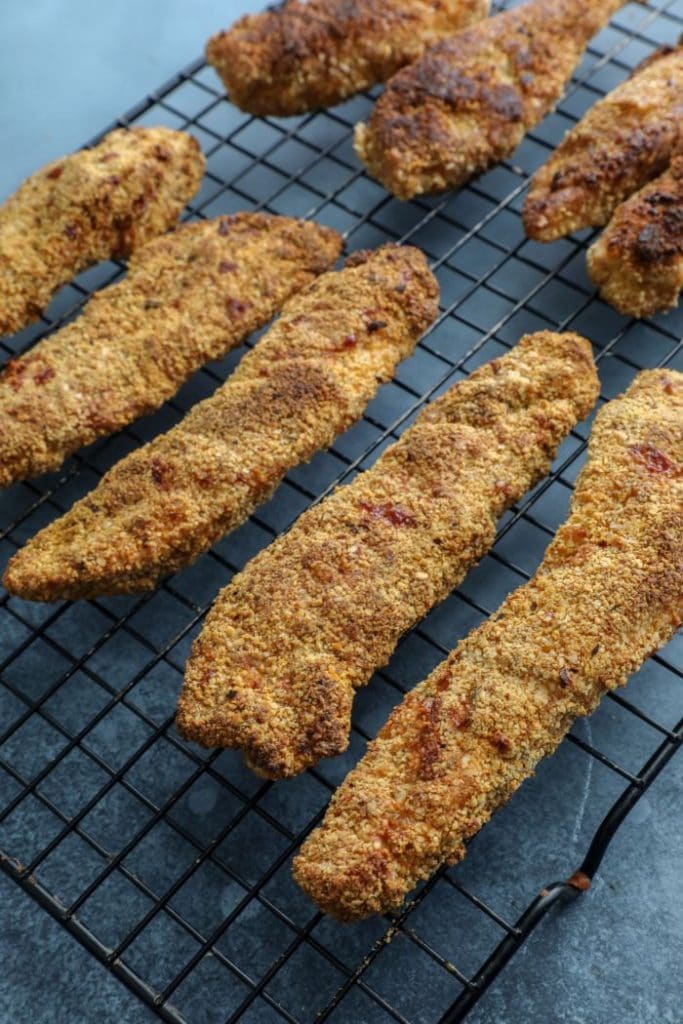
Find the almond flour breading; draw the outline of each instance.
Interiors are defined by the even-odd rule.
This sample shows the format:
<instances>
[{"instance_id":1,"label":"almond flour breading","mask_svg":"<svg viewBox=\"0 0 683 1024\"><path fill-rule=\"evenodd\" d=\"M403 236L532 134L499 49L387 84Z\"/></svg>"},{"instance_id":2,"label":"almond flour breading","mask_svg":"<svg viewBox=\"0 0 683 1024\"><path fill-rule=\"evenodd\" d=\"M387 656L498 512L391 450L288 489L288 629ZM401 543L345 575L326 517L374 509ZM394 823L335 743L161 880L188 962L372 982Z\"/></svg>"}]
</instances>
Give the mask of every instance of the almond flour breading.
<instances>
[{"instance_id":1,"label":"almond flour breading","mask_svg":"<svg viewBox=\"0 0 683 1024\"><path fill-rule=\"evenodd\" d=\"M668 170L619 206L608 226L588 251L587 261L590 277L600 288L601 297L623 314L638 317L648 317L659 311L666 311L676 306L683 283L683 154L674 158Z\"/></svg>"},{"instance_id":2,"label":"almond flour breading","mask_svg":"<svg viewBox=\"0 0 683 1024\"><path fill-rule=\"evenodd\" d=\"M404 699L333 798L321 828L308 839L294 863L294 877L319 906L341 920L356 920L398 905L418 881L464 856L464 843L558 745L576 717L591 713L606 692L622 685L650 654L671 638L683 620L683 374L658 370L641 373L624 397L608 404L598 415L590 444L589 460L578 481L569 520L559 530L533 580L512 594L489 620L469 635L435 671Z\"/></svg>"},{"instance_id":3,"label":"almond flour breading","mask_svg":"<svg viewBox=\"0 0 683 1024\"><path fill-rule=\"evenodd\" d=\"M427 407L408 431L368 471L301 516L294 528L251 561L219 596L192 651L179 704L177 724L183 735L208 746L241 747L254 770L267 777L292 776L324 757L341 753L348 743L354 689L367 683L374 670L388 661L400 637L451 591L492 545L498 517L547 471L558 446L574 424L588 413L597 396L597 378L588 343L577 336L544 332L523 339L513 352L482 367Z\"/></svg>"},{"instance_id":4,"label":"almond flour breading","mask_svg":"<svg viewBox=\"0 0 683 1024\"><path fill-rule=\"evenodd\" d=\"M136 251L126 279L94 295L81 317L18 358L10 361L0 376L0 486L56 468L75 450L160 407L204 362L221 357L269 320L289 297L334 263L341 249L341 237L326 226L263 214L239 214L182 226Z\"/></svg>"},{"instance_id":5,"label":"almond flour breading","mask_svg":"<svg viewBox=\"0 0 683 1024\"><path fill-rule=\"evenodd\" d=\"M551 241L586 227L606 225L619 204L666 169L676 148L683 142L683 46L672 50L662 50L644 62L630 78L593 107L565 137L548 161L533 177L524 208L524 225L529 236L540 241Z\"/></svg>"},{"instance_id":6,"label":"almond flour breading","mask_svg":"<svg viewBox=\"0 0 683 1024\"><path fill-rule=\"evenodd\" d=\"M244 16L228 30L213 36L207 46L207 58L219 74L234 104L255 115L287 116L329 106L386 79L419 56L431 43L487 15L490 0L292 0L261 14Z\"/></svg>"},{"instance_id":7,"label":"almond flour breading","mask_svg":"<svg viewBox=\"0 0 683 1024\"><path fill-rule=\"evenodd\" d=\"M160 127L121 129L111 132L95 147L58 159L29 177L0 209L0 335L17 331L39 317L57 289L86 267L102 259L127 257L133 249L168 229L177 219L184 205L198 190L206 163L196 140L188 134Z\"/></svg>"},{"instance_id":8,"label":"almond flour breading","mask_svg":"<svg viewBox=\"0 0 683 1024\"><path fill-rule=\"evenodd\" d=\"M527 132L550 111L561 96L591 37L626 0L532 0L524 5L485 20L430 47L419 60L392 77L367 123L356 126L355 150L372 175L399 199L456 188L512 153Z\"/></svg>"},{"instance_id":9,"label":"almond flour breading","mask_svg":"<svg viewBox=\"0 0 683 1024\"><path fill-rule=\"evenodd\" d=\"M438 286L420 250L387 245L375 252L354 254L342 271L326 274L288 303L282 316L214 396L196 406L177 427L122 460L105 475L98 488L35 537L11 560L4 579L8 589L25 597L47 600L136 591L152 587L163 576L187 564L268 498L288 469L310 458L356 420L381 383L391 378L398 361L411 353L419 337L438 312Z\"/></svg>"}]
</instances>

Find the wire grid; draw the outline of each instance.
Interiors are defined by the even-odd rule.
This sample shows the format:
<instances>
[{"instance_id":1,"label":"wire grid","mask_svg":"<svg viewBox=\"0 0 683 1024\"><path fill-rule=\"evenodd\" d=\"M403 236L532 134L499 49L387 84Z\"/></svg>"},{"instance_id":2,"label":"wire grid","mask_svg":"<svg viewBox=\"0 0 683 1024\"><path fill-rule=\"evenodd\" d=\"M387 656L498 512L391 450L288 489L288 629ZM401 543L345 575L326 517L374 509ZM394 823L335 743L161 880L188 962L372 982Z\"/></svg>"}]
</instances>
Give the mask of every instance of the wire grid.
<instances>
[{"instance_id":1,"label":"wire grid","mask_svg":"<svg viewBox=\"0 0 683 1024\"><path fill-rule=\"evenodd\" d=\"M326 112L283 120L251 120L227 103L210 68L197 61L116 124L165 124L195 133L207 155L207 176L187 215L192 219L248 208L312 217L343 231L350 250L400 239L426 250L442 287L442 312L415 352L371 403L362 421L309 464L290 473L272 500L191 568L169 579L153 595L37 606L2 594L1 604L0 862L6 871L167 1021L397 1021L407 1024L460 1021L551 906L578 891L569 880L538 890L547 877L568 877L567 848L589 850L580 868L591 878L616 827L683 740L683 644L675 641L648 662L623 694L611 694L591 720L577 725L557 753L476 838L464 864L437 872L401 911L345 930L316 911L291 882L288 864L303 838L321 819L327 800L396 702L514 587L529 578L567 508L572 482L584 459L588 425L577 428L563 445L550 476L504 518L494 549L458 590L403 640L393 660L357 698L350 751L292 781L274 784L252 777L235 752L207 752L178 738L172 716L188 648L216 591L305 508L367 465L410 424L418 408L477 365L509 349L525 331L547 328L581 330L595 342L602 383L601 402L615 395L645 366L683 367L682 312L641 324L625 320L596 299L583 267L590 232L544 247L525 239L519 216L527 181L570 125L657 46L677 40L683 22L683 0L653 0L624 7L591 45L559 108L528 136L513 157L456 195L398 203L365 175L351 151L351 126L369 113L374 92ZM172 424L227 377L240 352L201 371L161 411L70 459L60 472L10 489L1 498L2 558L90 489L116 459ZM59 294L42 323L1 344L9 356L22 350L75 314L92 292L120 275L122 265L108 262L84 274ZM548 824L548 800L560 806L556 823ZM523 834L544 835L531 853Z\"/></svg>"}]
</instances>

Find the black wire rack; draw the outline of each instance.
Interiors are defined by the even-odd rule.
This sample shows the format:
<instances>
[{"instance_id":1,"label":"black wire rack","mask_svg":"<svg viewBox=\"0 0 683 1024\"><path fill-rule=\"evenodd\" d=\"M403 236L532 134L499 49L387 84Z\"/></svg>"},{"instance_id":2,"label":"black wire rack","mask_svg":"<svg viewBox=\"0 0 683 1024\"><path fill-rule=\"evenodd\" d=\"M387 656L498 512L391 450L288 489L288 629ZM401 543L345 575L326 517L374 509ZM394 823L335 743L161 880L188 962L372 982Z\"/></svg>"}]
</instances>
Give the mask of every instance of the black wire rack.
<instances>
[{"instance_id":1,"label":"black wire rack","mask_svg":"<svg viewBox=\"0 0 683 1024\"><path fill-rule=\"evenodd\" d=\"M575 120L658 46L676 41L683 25L683 0L653 0L624 7L594 41L557 110L529 135L512 158L457 194L400 204L365 175L351 149L352 125L369 114L374 93L313 116L252 120L228 104L211 69L198 60L115 124L164 124L193 132L207 154L207 176L187 215L190 219L255 208L318 219L343 231L349 250L401 239L424 248L441 283L443 311L416 351L370 405L363 420L307 466L290 473L272 500L198 562L145 597L34 606L3 593L0 612L0 862L4 870L164 1020L192 1024L229 1021L396 1021L407 1024L461 1021L552 906L571 901L594 875L616 829L683 741L683 644L675 640L647 663L623 693L610 695L592 718L577 725L556 754L472 842L468 858L458 867L441 870L397 913L344 929L316 911L290 880L289 864L301 841L321 819L327 800L396 702L514 587L529 578L567 509L572 482L584 459L588 424L577 428L563 446L550 476L505 517L492 552L454 594L404 639L391 663L358 696L350 751L295 780L272 784L253 777L233 751L204 751L177 736L172 713L189 647L217 590L306 507L368 465L408 425L421 405L478 364L510 348L526 330L578 329L594 341L602 384L601 402L619 393L643 366L683 366L682 311L639 324L617 315L597 299L584 270L589 231L546 247L525 239L519 215L529 177ZM164 409L74 457L59 472L10 489L0 496L2 562L22 543L94 486L105 470L128 451L171 425L226 377L241 353L201 370ZM74 316L93 291L121 275L122 266L107 262L84 274L61 292L40 324L1 344L10 357ZM569 879L540 888L549 876Z\"/></svg>"}]
</instances>

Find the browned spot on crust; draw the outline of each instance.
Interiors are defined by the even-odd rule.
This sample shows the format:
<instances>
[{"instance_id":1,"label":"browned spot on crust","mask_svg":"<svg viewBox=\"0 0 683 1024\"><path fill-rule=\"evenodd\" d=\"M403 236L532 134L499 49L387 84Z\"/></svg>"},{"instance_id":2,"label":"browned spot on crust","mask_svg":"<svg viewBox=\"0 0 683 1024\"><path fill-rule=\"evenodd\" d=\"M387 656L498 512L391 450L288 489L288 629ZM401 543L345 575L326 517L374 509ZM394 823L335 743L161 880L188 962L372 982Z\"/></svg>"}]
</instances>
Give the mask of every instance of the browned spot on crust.
<instances>
[{"instance_id":1,"label":"browned spot on crust","mask_svg":"<svg viewBox=\"0 0 683 1024\"><path fill-rule=\"evenodd\" d=\"M46 366L36 372L33 378L35 384L39 386L46 383L56 376L55 370L50 366Z\"/></svg>"},{"instance_id":2,"label":"browned spot on crust","mask_svg":"<svg viewBox=\"0 0 683 1024\"><path fill-rule=\"evenodd\" d=\"M400 505L389 502L385 502L380 504L374 504L364 501L360 503L360 507L370 520L376 521L382 521L396 527L407 526L413 526L415 523L415 517L406 509Z\"/></svg>"},{"instance_id":3,"label":"browned spot on crust","mask_svg":"<svg viewBox=\"0 0 683 1024\"><path fill-rule=\"evenodd\" d=\"M643 465L650 473L671 475L678 476L683 472L683 467L674 461L656 446L649 444L640 444L630 446L629 450L635 459Z\"/></svg>"},{"instance_id":4,"label":"browned spot on crust","mask_svg":"<svg viewBox=\"0 0 683 1024\"><path fill-rule=\"evenodd\" d=\"M498 733L493 736L491 741L498 752L504 757L510 756L513 750L512 741L507 737L501 733Z\"/></svg>"},{"instance_id":5,"label":"browned spot on crust","mask_svg":"<svg viewBox=\"0 0 683 1024\"><path fill-rule=\"evenodd\" d=\"M442 702L439 696L428 698L418 706L417 713L418 724L417 728L416 753L418 764L417 774L420 779L427 780L435 777L441 752L440 733L440 718L442 707Z\"/></svg>"},{"instance_id":6,"label":"browned spot on crust","mask_svg":"<svg viewBox=\"0 0 683 1024\"><path fill-rule=\"evenodd\" d=\"M252 308L252 303L247 300L241 299L233 296L229 296L226 301L226 307L230 315L242 316L250 309Z\"/></svg>"},{"instance_id":7,"label":"browned spot on crust","mask_svg":"<svg viewBox=\"0 0 683 1024\"><path fill-rule=\"evenodd\" d=\"M170 465L161 458L152 458L150 465L150 470L152 479L155 486L161 490L169 490L171 485L172 473L172 469Z\"/></svg>"}]
</instances>

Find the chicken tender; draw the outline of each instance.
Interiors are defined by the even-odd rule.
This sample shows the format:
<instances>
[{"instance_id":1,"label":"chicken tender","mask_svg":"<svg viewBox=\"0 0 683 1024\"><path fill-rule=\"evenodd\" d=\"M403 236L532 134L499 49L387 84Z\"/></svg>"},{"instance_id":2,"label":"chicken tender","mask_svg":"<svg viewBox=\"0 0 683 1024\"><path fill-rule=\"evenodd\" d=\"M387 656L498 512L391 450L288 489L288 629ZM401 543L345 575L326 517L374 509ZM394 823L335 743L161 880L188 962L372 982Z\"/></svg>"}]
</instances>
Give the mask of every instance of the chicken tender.
<instances>
[{"instance_id":1,"label":"chicken tender","mask_svg":"<svg viewBox=\"0 0 683 1024\"><path fill-rule=\"evenodd\" d=\"M206 163L196 140L188 134L160 127L122 129L111 132L95 147L58 159L29 177L0 209L0 335L17 331L39 317L58 288L88 266L102 259L127 257L136 247L167 230L177 219L184 205L198 190Z\"/></svg>"},{"instance_id":2,"label":"chicken tender","mask_svg":"<svg viewBox=\"0 0 683 1024\"><path fill-rule=\"evenodd\" d=\"M438 286L420 250L387 245L375 252L355 254L342 271L321 276L305 293L291 300L277 323L214 396L196 406L177 427L122 460L107 473L98 487L65 515L38 534L9 563L4 583L11 592L42 600L131 592L153 587L159 578L189 563L269 497L288 469L306 460L356 420L381 383L391 377L398 361L411 353L421 333L435 317L438 309Z\"/></svg>"},{"instance_id":3,"label":"chicken tender","mask_svg":"<svg viewBox=\"0 0 683 1024\"><path fill-rule=\"evenodd\" d=\"M666 169L676 149L683 141L683 46L660 51L641 65L634 75L593 107L567 135L548 161L533 177L524 208L524 224L529 237L541 241L553 241L577 230L606 224L619 204Z\"/></svg>"},{"instance_id":4,"label":"chicken tender","mask_svg":"<svg viewBox=\"0 0 683 1024\"><path fill-rule=\"evenodd\" d=\"M638 317L645 317L676 307L683 282L683 154L674 158L668 170L621 205L603 233L587 252L589 276L600 289L601 297L623 314Z\"/></svg>"},{"instance_id":5,"label":"chicken tender","mask_svg":"<svg viewBox=\"0 0 683 1024\"><path fill-rule=\"evenodd\" d=\"M590 444L589 460L578 481L569 520L559 530L534 578L507 598L497 613L462 641L448 659L403 700L333 798L322 826L308 839L294 863L294 878L322 909L347 922L398 906L409 891L444 863L454 863L465 855L465 843L559 744L575 718L591 713L605 693L623 684L651 653L672 638L683 619L683 374L658 370L641 373L624 397L610 403L598 414Z\"/></svg>"},{"instance_id":6,"label":"chicken tender","mask_svg":"<svg viewBox=\"0 0 683 1024\"><path fill-rule=\"evenodd\" d=\"M81 317L7 365L0 375L0 486L58 467L73 451L159 407L205 362L221 357L268 321L289 297L333 264L341 248L341 236L327 227L264 214L239 214L182 226L138 250L130 263L128 278L95 294Z\"/></svg>"},{"instance_id":7,"label":"chicken tender","mask_svg":"<svg viewBox=\"0 0 683 1024\"><path fill-rule=\"evenodd\" d=\"M416 59L431 43L486 16L490 0L300 0L291 0L265 13L244 16L229 29L211 37L207 46L207 61L216 68L232 101L243 110L256 115L288 116L329 106L390 77L400 68Z\"/></svg>"},{"instance_id":8,"label":"chicken tender","mask_svg":"<svg viewBox=\"0 0 683 1024\"><path fill-rule=\"evenodd\" d=\"M355 149L374 177L396 196L405 200L417 195L458 188L471 178L512 154L527 132L549 112L561 96L591 37L626 0L531 0L523 6L507 11L447 38L428 49L421 58L391 79L376 105L368 123L356 126Z\"/></svg>"},{"instance_id":9,"label":"chicken tender","mask_svg":"<svg viewBox=\"0 0 683 1024\"><path fill-rule=\"evenodd\" d=\"M426 408L411 428L364 474L300 517L293 529L252 560L219 596L191 653L176 718L182 735L208 746L241 747L255 772L273 778L295 775L324 757L340 754L348 744L353 695L390 657L400 637L461 581L467 571L486 553L494 539L498 517L547 471L558 446L574 424L588 413L597 396L597 378L588 343L577 336L542 333L524 338L513 352L482 367Z\"/></svg>"}]
</instances>

